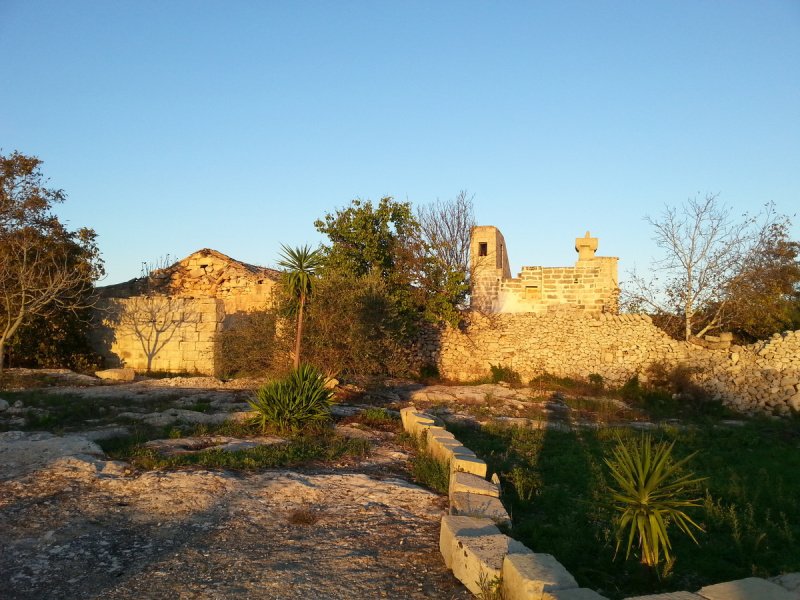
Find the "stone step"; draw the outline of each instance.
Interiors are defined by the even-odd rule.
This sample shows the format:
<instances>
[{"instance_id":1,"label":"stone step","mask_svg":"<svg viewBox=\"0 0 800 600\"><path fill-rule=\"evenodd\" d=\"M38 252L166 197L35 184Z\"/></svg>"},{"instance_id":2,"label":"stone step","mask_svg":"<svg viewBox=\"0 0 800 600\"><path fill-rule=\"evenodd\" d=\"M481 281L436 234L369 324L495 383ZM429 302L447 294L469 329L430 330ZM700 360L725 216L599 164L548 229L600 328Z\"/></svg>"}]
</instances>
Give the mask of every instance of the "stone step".
<instances>
[{"instance_id":1,"label":"stone step","mask_svg":"<svg viewBox=\"0 0 800 600\"><path fill-rule=\"evenodd\" d=\"M498 525L511 525L511 519L507 511L498 497L495 497L464 492L455 492L450 494L450 511L451 515L457 515L470 516L478 518L488 518Z\"/></svg>"}]
</instances>

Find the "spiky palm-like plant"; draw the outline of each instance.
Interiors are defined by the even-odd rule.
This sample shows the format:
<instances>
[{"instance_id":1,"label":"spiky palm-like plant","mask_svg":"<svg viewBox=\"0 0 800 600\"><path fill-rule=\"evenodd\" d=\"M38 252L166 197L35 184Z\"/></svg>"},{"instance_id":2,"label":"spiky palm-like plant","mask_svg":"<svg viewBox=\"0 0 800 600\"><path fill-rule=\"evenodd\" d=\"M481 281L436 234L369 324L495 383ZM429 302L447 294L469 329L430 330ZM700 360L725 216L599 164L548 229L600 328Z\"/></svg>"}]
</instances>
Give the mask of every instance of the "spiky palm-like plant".
<instances>
[{"instance_id":1,"label":"spiky palm-like plant","mask_svg":"<svg viewBox=\"0 0 800 600\"><path fill-rule=\"evenodd\" d=\"M285 283L288 293L298 301L296 334L294 356L294 368L298 369L300 365L300 357L304 309L308 298L313 292L313 283L316 272L321 266L323 261L323 255L319 249L313 250L307 245L300 247L292 248L282 245L281 260L278 261L278 265L286 269L285 276Z\"/></svg>"},{"instance_id":2,"label":"spiky palm-like plant","mask_svg":"<svg viewBox=\"0 0 800 600\"><path fill-rule=\"evenodd\" d=\"M699 505L699 499L687 497L695 486L704 479L682 471L683 467L695 454L675 462L672 457L674 442L670 444L663 442L653 443L650 435L643 435L640 439L626 442L619 438L611 456L604 459L610 470L615 485L610 488L613 507L618 513L617 552L621 546L627 532L626 553L627 560L636 537L641 553L641 563L656 568L662 557L669 562L671 546L667 529L673 522L697 544L692 528L703 531L702 527L692 520L682 509Z\"/></svg>"},{"instance_id":3,"label":"spiky palm-like plant","mask_svg":"<svg viewBox=\"0 0 800 600\"><path fill-rule=\"evenodd\" d=\"M286 433L293 433L310 428L320 427L330 420L330 406L334 393L326 387L326 378L315 368L309 365L302 365L298 368L293 370L286 378L270 382L258 389L254 398L248 401L251 407L256 413L256 422L264 432L271 429Z\"/></svg>"}]
</instances>

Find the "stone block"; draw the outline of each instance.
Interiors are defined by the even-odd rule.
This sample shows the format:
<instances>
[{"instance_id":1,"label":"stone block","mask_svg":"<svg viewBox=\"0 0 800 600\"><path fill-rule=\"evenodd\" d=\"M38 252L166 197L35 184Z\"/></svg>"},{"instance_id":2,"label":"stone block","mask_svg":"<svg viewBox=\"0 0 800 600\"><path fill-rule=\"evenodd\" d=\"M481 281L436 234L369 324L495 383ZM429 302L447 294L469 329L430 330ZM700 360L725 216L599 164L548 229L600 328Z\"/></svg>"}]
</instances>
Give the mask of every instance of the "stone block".
<instances>
[{"instance_id":1,"label":"stone block","mask_svg":"<svg viewBox=\"0 0 800 600\"><path fill-rule=\"evenodd\" d=\"M451 495L455 492L463 492L496 497L500 496L499 486L473 474L464 472L454 472L450 478L449 492Z\"/></svg>"},{"instance_id":2,"label":"stone block","mask_svg":"<svg viewBox=\"0 0 800 600\"><path fill-rule=\"evenodd\" d=\"M415 413L411 418L412 426L411 424L412 429L411 433L418 437L424 436L427 429L431 427L435 426L435 419L431 416L425 413Z\"/></svg>"},{"instance_id":3,"label":"stone block","mask_svg":"<svg viewBox=\"0 0 800 600\"><path fill-rule=\"evenodd\" d=\"M463 447L461 443L456 439L438 438L432 438L428 444L428 452L437 460L443 463L449 463L453 455L453 451Z\"/></svg>"},{"instance_id":4,"label":"stone block","mask_svg":"<svg viewBox=\"0 0 800 600\"><path fill-rule=\"evenodd\" d=\"M747 578L731 581L703 587L696 594L707 600L797 600L797 594L790 592L776 584L760 578Z\"/></svg>"},{"instance_id":5,"label":"stone block","mask_svg":"<svg viewBox=\"0 0 800 600\"><path fill-rule=\"evenodd\" d=\"M416 408L413 406L409 406L401 409L400 411L401 421L403 426L403 430L410 433L412 431L411 426L414 421L413 420L416 413Z\"/></svg>"},{"instance_id":6,"label":"stone block","mask_svg":"<svg viewBox=\"0 0 800 600\"><path fill-rule=\"evenodd\" d=\"M501 500L497 497L483 495L466 492L454 492L450 494L450 511L451 515L469 516L477 518L487 518L499 525L511 525L511 519Z\"/></svg>"},{"instance_id":7,"label":"stone block","mask_svg":"<svg viewBox=\"0 0 800 600\"><path fill-rule=\"evenodd\" d=\"M491 535L500 534L499 530L489 519L482 519L460 516L444 516L441 521L439 545L444 561L448 569L452 568L452 555L456 537Z\"/></svg>"},{"instance_id":8,"label":"stone block","mask_svg":"<svg viewBox=\"0 0 800 600\"><path fill-rule=\"evenodd\" d=\"M95 372L95 375L100 379L113 381L132 382L135 378L135 370L131 368L116 368L112 369L108 369Z\"/></svg>"},{"instance_id":9,"label":"stone block","mask_svg":"<svg viewBox=\"0 0 800 600\"><path fill-rule=\"evenodd\" d=\"M541 600L608 600L607 598L588 588L572 588L570 589L557 590L549 592L546 592L541 595Z\"/></svg>"},{"instance_id":10,"label":"stone block","mask_svg":"<svg viewBox=\"0 0 800 600\"><path fill-rule=\"evenodd\" d=\"M450 467L451 475L455 472L462 472L471 473L480 477L486 478L487 474L487 466L484 461L476 457L464 454L454 454L450 462Z\"/></svg>"},{"instance_id":11,"label":"stone block","mask_svg":"<svg viewBox=\"0 0 800 600\"><path fill-rule=\"evenodd\" d=\"M572 575L551 554L545 554L529 552L509 554L505 557L502 568L502 587L504 600L526 600L532 598L540 598L544 592L565 589L578 588L577 583Z\"/></svg>"},{"instance_id":12,"label":"stone block","mask_svg":"<svg viewBox=\"0 0 800 600\"><path fill-rule=\"evenodd\" d=\"M508 553L528 551L524 545L501 533L481 535L456 535L453 543L451 568L454 576L462 582L469 591L476 595L481 594L481 581L491 582L499 580L504 558Z\"/></svg>"},{"instance_id":13,"label":"stone block","mask_svg":"<svg viewBox=\"0 0 800 600\"><path fill-rule=\"evenodd\" d=\"M626 598L625 600L702 600L704 599L696 594L685 591L677 591L665 593L639 596Z\"/></svg>"}]
</instances>

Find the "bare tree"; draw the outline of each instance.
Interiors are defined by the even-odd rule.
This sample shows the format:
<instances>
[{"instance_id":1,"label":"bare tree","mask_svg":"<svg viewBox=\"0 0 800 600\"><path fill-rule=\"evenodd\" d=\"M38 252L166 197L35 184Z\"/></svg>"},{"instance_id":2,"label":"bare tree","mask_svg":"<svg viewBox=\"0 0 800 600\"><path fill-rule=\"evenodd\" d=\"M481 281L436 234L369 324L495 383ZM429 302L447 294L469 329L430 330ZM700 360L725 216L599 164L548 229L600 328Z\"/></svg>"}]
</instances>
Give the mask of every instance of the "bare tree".
<instances>
[{"instance_id":1,"label":"bare tree","mask_svg":"<svg viewBox=\"0 0 800 600\"><path fill-rule=\"evenodd\" d=\"M25 321L34 316L49 317L61 311L84 308L92 303L92 283L104 273L95 240L97 235L90 229L68 230L50 211L52 204L64 201L64 192L46 188L40 168L41 160L14 153L9 156L0 156L0 374L2 374L5 345Z\"/></svg>"},{"instance_id":2,"label":"bare tree","mask_svg":"<svg viewBox=\"0 0 800 600\"><path fill-rule=\"evenodd\" d=\"M452 271L460 271L468 275L470 262L469 257L470 250L471 230L475 225L474 208L473 203L474 195L470 195L466 190L462 190L455 198L447 201L437 200L429 204L420 206L417 212L417 219L419 223L423 240L427 245L430 251L440 260L445 267Z\"/></svg>"},{"instance_id":3,"label":"bare tree","mask_svg":"<svg viewBox=\"0 0 800 600\"><path fill-rule=\"evenodd\" d=\"M674 316L681 319L683 336L687 340L701 336L724 325L724 317L732 286L758 253L776 222L786 217L777 216L772 205L767 205L762 213L756 216L744 215L738 220L733 217L731 208L719 200L718 194L708 194L703 199L691 198L679 207L666 207L660 218L644 217L654 230L654 240L664 255L653 262L651 277L646 277L634 272L625 293L625 304L630 309L647 311L662 316Z\"/></svg>"}]
</instances>

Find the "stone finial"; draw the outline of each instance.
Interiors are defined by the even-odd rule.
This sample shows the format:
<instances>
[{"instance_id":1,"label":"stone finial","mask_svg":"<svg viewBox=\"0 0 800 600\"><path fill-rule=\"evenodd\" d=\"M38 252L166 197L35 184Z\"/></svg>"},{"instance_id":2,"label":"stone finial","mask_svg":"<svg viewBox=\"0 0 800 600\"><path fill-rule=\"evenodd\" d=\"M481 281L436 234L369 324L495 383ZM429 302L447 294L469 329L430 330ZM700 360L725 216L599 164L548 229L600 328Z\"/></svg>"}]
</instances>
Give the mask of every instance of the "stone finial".
<instances>
[{"instance_id":1,"label":"stone finial","mask_svg":"<svg viewBox=\"0 0 800 600\"><path fill-rule=\"evenodd\" d=\"M575 249L579 255L578 260L589 260L593 258L598 247L599 238L592 238L588 230L583 238L576 238L575 243Z\"/></svg>"}]
</instances>

